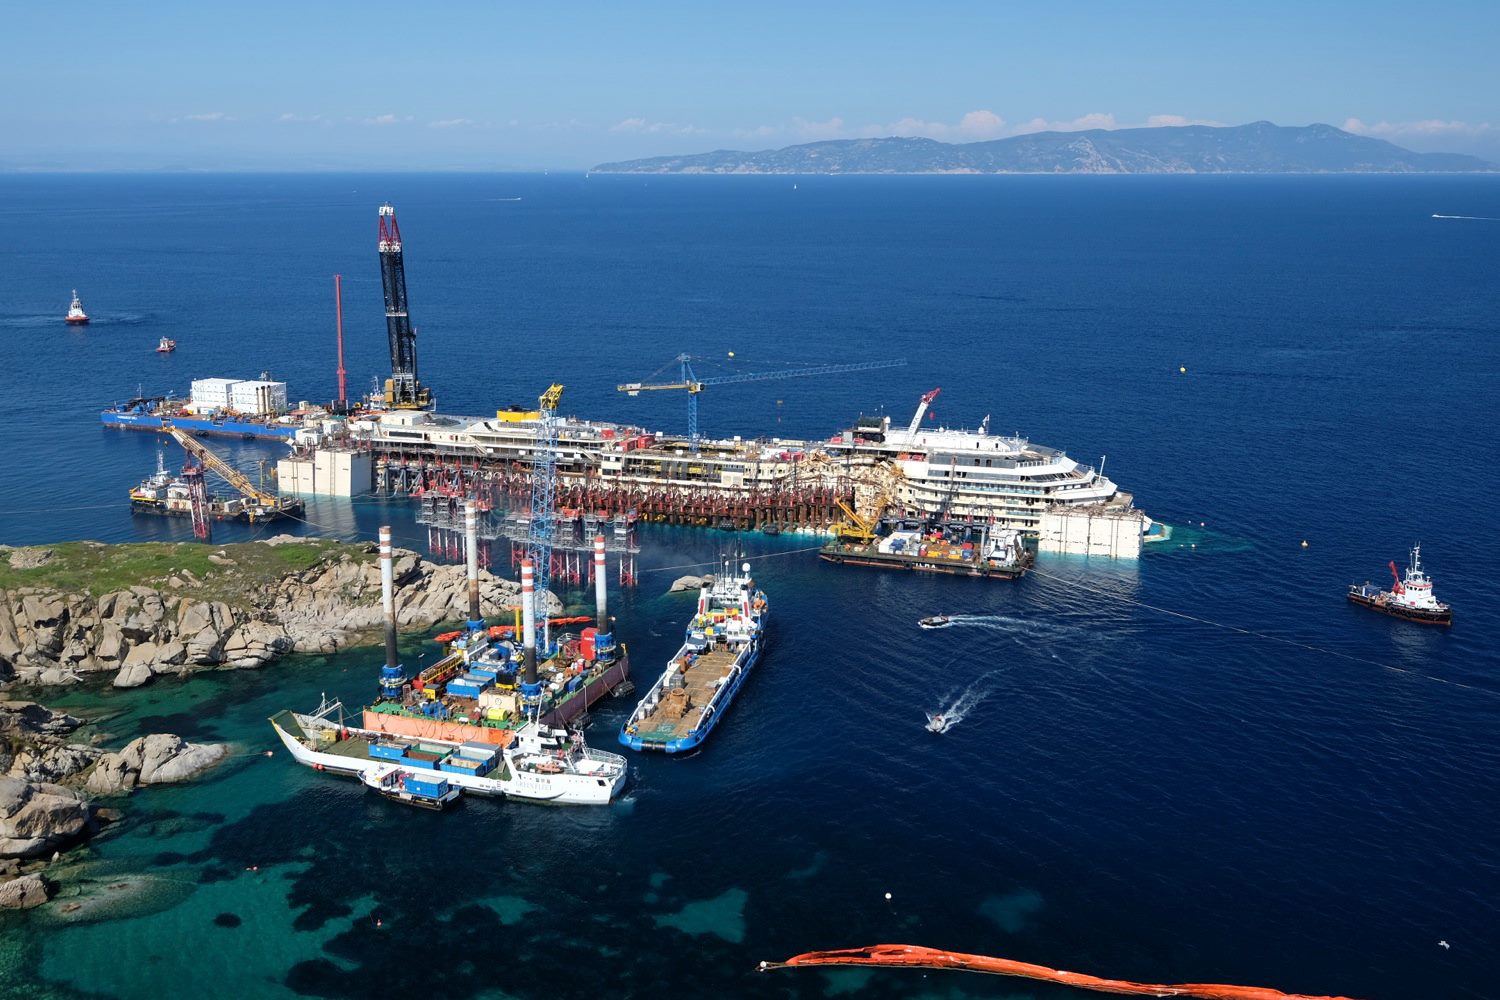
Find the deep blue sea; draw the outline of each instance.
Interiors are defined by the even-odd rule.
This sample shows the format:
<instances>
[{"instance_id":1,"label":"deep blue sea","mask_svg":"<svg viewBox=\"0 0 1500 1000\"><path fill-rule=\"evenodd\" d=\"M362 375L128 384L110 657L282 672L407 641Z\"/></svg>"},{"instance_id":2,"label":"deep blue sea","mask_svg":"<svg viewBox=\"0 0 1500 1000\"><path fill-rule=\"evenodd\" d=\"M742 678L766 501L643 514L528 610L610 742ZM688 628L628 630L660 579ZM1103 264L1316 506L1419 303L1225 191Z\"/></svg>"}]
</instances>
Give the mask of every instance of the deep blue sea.
<instances>
[{"instance_id":1,"label":"deep blue sea","mask_svg":"<svg viewBox=\"0 0 1500 1000\"><path fill-rule=\"evenodd\" d=\"M285 378L297 400L334 395L333 273L342 273L351 390L362 390L387 366L375 208L393 200L402 226L422 374L446 412L483 413L564 382L566 412L682 430L683 397L615 393L688 350L704 375L902 357L904 369L712 387L699 398L704 433L824 437L875 411L907 420L920 394L941 385L936 422L1017 431L1095 462L1178 534L1135 564L1052 558L1018 584L912 578L820 564L798 537L743 539L774 606L770 652L705 750L687 760L635 756L630 794L612 809L560 810L474 801L447 815L415 815L273 756L268 714L334 693L355 704L372 693L378 651L292 658L261 671L44 694L119 741L146 730L235 742L240 755L199 784L136 793L121 822L58 873L67 893L85 886L89 905L0 918L0 996L404 996L551 998L618 996L1076 997L1070 989L950 973L754 971L756 962L814 949L908 942L1141 981L1240 983L1373 1000L1500 997L1500 690L1496 409L1500 394L1500 179L1450 177L672 178L563 175L0 177L0 415L7 455L0 481L0 543L184 538L187 527L130 515L124 491L154 467L157 440L98 426L101 405L210 376ZM689 603L663 591L684 566L717 558L730 535L653 526L643 531L642 585L613 599L639 677L652 677L676 645ZM1346 605L1346 584L1384 575L1415 541L1458 621L1451 630L1421 628ZM424 540L403 503L314 503L311 530L368 538L383 520L417 548ZM967 715L943 737L923 731L923 714L966 699ZM629 701L599 711L590 739L609 749ZM95 321L79 331L60 323L75 286ZM943 632L917 630L915 618L941 612L974 616ZM224 450L246 466L278 449L230 442ZM410 636L409 661L435 649Z\"/></svg>"}]
</instances>

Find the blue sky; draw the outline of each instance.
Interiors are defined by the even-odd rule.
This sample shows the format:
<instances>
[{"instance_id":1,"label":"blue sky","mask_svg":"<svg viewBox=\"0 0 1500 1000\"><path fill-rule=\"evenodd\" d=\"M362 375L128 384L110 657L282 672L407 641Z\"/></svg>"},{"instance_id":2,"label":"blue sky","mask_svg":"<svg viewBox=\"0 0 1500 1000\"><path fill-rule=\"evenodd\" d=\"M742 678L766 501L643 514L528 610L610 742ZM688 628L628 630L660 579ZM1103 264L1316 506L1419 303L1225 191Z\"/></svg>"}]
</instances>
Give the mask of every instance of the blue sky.
<instances>
[{"instance_id":1,"label":"blue sky","mask_svg":"<svg viewBox=\"0 0 1500 1000\"><path fill-rule=\"evenodd\" d=\"M216 3L155 0L150 3L8 4L0 34L0 168L87 169L576 169L612 159L720 148L770 148L814 139L899 134L971 141L1049 128L1269 120L1282 124L1328 122L1416 149L1470 152L1500 161L1499 4L1493 3L1028 3L516 3Z\"/></svg>"}]
</instances>

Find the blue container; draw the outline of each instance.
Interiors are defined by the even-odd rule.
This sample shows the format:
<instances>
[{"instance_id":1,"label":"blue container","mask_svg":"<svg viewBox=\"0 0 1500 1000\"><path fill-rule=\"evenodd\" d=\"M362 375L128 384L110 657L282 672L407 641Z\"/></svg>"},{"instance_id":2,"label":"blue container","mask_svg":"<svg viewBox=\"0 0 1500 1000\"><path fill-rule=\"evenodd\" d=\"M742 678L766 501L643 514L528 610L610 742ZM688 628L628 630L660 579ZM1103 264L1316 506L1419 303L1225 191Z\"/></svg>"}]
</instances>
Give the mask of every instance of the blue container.
<instances>
[{"instance_id":1,"label":"blue container","mask_svg":"<svg viewBox=\"0 0 1500 1000\"><path fill-rule=\"evenodd\" d=\"M369 746L369 756L376 759L399 760L403 757L406 747L399 745L374 743Z\"/></svg>"},{"instance_id":2,"label":"blue container","mask_svg":"<svg viewBox=\"0 0 1500 1000\"><path fill-rule=\"evenodd\" d=\"M424 795L436 798L446 793L448 789L448 783L446 779L413 774L407 774L404 783L406 789L414 794Z\"/></svg>"},{"instance_id":3,"label":"blue container","mask_svg":"<svg viewBox=\"0 0 1500 1000\"><path fill-rule=\"evenodd\" d=\"M496 678L499 672L497 669L485 666L473 666L465 678L481 678L493 682Z\"/></svg>"},{"instance_id":4,"label":"blue container","mask_svg":"<svg viewBox=\"0 0 1500 1000\"><path fill-rule=\"evenodd\" d=\"M446 772L473 775L481 774L478 761L470 761L457 757L447 759L440 765L439 770Z\"/></svg>"}]
</instances>

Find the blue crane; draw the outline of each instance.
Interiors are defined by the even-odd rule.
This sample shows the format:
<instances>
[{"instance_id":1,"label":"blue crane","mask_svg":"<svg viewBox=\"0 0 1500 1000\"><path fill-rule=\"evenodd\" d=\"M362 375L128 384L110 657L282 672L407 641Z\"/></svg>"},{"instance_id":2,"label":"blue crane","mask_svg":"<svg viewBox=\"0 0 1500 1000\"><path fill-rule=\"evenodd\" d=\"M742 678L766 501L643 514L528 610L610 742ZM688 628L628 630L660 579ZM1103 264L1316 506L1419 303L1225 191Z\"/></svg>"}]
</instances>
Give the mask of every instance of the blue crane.
<instances>
[{"instance_id":1,"label":"blue crane","mask_svg":"<svg viewBox=\"0 0 1500 1000\"><path fill-rule=\"evenodd\" d=\"M633 382L618 385L616 390L634 397L643 391L684 390L688 393L688 433L691 449L696 454L699 448L697 397L707 386L834 374L903 366L907 363L904 359L873 362L830 364L766 372L748 373L698 378L691 367L692 358L684 353L677 356L673 361L680 365L680 379L674 382L652 383Z\"/></svg>"},{"instance_id":2,"label":"blue crane","mask_svg":"<svg viewBox=\"0 0 1500 1000\"><path fill-rule=\"evenodd\" d=\"M535 579L535 589L533 597L535 619L540 625L536 632L538 658L542 658L549 653L550 630L545 626L548 621L547 595L549 586L556 512L555 501L558 436L558 408L564 388L563 384L552 384L539 399L539 419L535 446L532 458L532 498L528 530L527 553L533 564Z\"/></svg>"}]
</instances>

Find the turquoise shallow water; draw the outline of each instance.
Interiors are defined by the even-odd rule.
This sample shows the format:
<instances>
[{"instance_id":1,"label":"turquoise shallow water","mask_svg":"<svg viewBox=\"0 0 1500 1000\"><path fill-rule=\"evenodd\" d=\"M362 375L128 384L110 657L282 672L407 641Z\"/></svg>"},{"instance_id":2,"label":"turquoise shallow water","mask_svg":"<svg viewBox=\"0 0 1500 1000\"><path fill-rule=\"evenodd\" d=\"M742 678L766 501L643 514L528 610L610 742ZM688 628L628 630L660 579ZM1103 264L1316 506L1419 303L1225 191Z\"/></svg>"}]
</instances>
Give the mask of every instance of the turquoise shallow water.
<instances>
[{"instance_id":1,"label":"turquoise shallow water","mask_svg":"<svg viewBox=\"0 0 1500 1000\"><path fill-rule=\"evenodd\" d=\"M564 378L575 413L672 425L680 408L612 392L685 347L812 361L903 352L911 365L847 380L717 387L700 400L710 432L828 435L863 410L906 415L919 393L942 384L941 421L1014 428L1107 464L1174 537L1134 565L1054 558L1013 586L908 577L819 564L795 537L742 539L775 608L769 654L704 752L683 760L635 757L629 794L610 810L557 810L472 801L441 817L402 811L275 755L266 716L334 694L356 704L371 693L378 651L289 659L259 672L159 680L139 691L48 694L120 741L144 730L231 742L239 755L200 783L134 795L121 822L71 861L63 882L89 891L85 910L0 917L0 991L20 996L385 995L564 997L679 995L1073 997L1061 988L913 973L753 973L754 963L812 949L904 940L1146 981L1225 981L1366 998L1492 996L1491 941L1500 940L1500 789L1493 513L1476 499L1497 456L1490 409L1500 387L1500 288L1490 279L1500 227L1444 225L1431 212L1500 216L1500 184L1485 178L802 179L795 197L774 179L240 178L0 178L9 297L0 310L0 361L37 394L0 397L11 448L49 460L0 484L0 540L172 537L183 528L128 516L116 501L154 462L154 441L97 429L96 405L151 383L274 368L313 398L330 392L326 274L344 272L353 370L378 370L381 332L370 217L379 199L399 203L424 366L449 409L476 413ZM691 599L662 594L672 577L721 554L729 535L647 528L641 588L611 597L640 676L650 677L675 647ZM1447 631L1419 629L1345 606L1343 586L1373 576L1417 538L1459 623ZM407 545L423 541L404 504L324 504L309 519L352 538L390 520ZM100 321L82 334L53 329L74 283ZM923 714L966 700L963 721L941 738L923 732ZM629 701L600 710L590 739L608 748ZM915 619L938 612L964 616L954 628L926 633ZM160 334L183 345L170 359L148 352Z\"/></svg>"}]
</instances>

